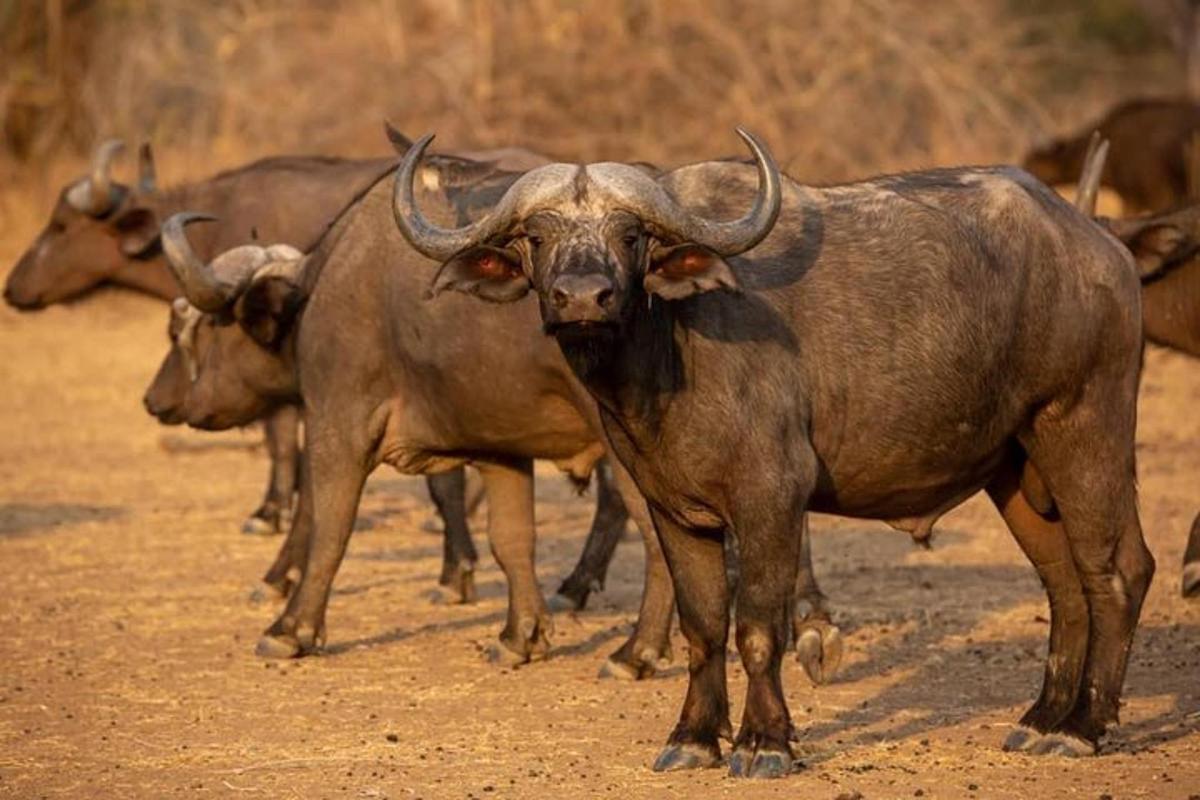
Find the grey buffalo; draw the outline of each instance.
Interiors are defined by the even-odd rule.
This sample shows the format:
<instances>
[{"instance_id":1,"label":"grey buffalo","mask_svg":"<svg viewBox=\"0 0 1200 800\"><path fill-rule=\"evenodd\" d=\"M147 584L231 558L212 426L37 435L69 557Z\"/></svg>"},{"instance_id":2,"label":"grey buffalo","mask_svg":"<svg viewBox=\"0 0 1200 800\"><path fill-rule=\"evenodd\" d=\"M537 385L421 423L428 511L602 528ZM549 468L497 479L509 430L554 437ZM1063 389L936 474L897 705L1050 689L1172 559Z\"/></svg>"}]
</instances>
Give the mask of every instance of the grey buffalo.
<instances>
[{"instance_id":1,"label":"grey buffalo","mask_svg":"<svg viewBox=\"0 0 1200 800\"><path fill-rule=\"evenodd\" d=\"M1051 602L1050 641L1042 692L1004 745L1032 752L1090 753L1117 716L1127 658L1154 562L1143 541L1136 504L1134 440L1141 332L1138 278L1130 256L1111 236L1028 174L1013 168L937 169L817 190L783 178L766 150L746 134L755 166L709 161L653 177L619 164L554 164L529 172L482 218L453 228L429 219L412 182L428 137L407 153L396 181L394 205L398 227L415 248L441 264L428 287L457 308L461 292L500 304L490 315L508 321L530 289L537 295L542 325L599 406L604 432L648 502L674 581L681 623L689 645L689 686L679 721L654 766L661 770L717 765L722 737L734 741L728 768L734 776L780 776L792 769L792 723L782 689L781 671L800 541L798 521L806 509L883 520L932 518L984 488L1037 570ZM748 683L741 728L733 737L725 677L730 601L724 576L722 539L734 531L740 565L736 641ZM544 340L529 323L526 341Z\"/></svg>"}]
</instances>

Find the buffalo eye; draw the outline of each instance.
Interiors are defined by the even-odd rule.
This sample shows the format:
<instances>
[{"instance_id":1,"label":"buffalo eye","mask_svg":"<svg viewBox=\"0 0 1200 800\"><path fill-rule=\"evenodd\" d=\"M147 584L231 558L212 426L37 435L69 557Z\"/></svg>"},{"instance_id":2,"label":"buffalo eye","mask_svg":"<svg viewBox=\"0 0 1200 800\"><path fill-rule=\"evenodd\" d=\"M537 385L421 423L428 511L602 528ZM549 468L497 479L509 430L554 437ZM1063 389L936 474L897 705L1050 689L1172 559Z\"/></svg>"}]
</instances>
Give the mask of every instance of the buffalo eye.
<instances>
[{"instance_id":1,"label":"buffalo eye","mask_svg":"<svg viewBox=\"0 0 1200 800\"><path fill-rule=\"evenodd\" d=\"M496 254L492 253L485 253L478 258L477 263L477 269L480 277L488 279L499 279L511 274L512 270L510 265Z\"/></svg>"},{"instance_id":2,"label":"buffalo eye","mask_svg":"<svg viewBox=\"0 0 1200 800\"><path fill-rule=\"evenodd\" d=\"M528 235L527 239L530 245L534 249L540 247L543 241L541 237L536 235Z\"/></svg>"},{"instance_id":3,"label":"buffalo eye","mask_svg":"<svg viewBox=\"0 0 1200 800\"><path fill-rule=\"evenodd\" d=\"M637 233L627 233L622 238L623 243L630 249L633 249L638 244L640 237Z\"/></svg>"}]
</instances>

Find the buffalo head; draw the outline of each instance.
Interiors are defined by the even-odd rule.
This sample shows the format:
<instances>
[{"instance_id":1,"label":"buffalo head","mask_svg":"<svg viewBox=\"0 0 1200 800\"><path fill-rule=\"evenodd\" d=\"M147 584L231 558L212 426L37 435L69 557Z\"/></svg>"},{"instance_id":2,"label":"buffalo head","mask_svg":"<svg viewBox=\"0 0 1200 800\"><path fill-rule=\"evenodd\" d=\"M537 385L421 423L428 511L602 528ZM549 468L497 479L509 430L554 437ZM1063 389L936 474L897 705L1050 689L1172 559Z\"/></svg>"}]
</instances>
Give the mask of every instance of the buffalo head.
<instances>
[{"instance_id":1,"label":"buffalo head","mask_svg":"<svg viewBox=\"0 0 1200 800\"><path fill-rule=\"evenodd\" d=\"M530 171L514 182L488 215L465 227L445 230L428 221L416 207L413 184L421 157L432 137L424 137L406 155L399 168L394 191L394 215L401 232L418 252L443 263L429 288L433 296L450 289L497 302L515 301L533 288L537 293L546 332L579 335L621 327L643 294L674 300L717 289L737 290L737 279L724 259L752 248L770 232L781 208L781 185L778 169L766 149L750 135L739 131L756 160L760 188L752 209L741 219L715 222L690 213L644 169L622 163L553 164Z\"/></svg>"},{"instance_id":2,"label":"buffalo head","mask_svg":"<svg viewBox=\"0 0 1200 800\"><path fill-rule=\"evenodd\" d=\"M206 265L195 253L185 237L184 226L190 222L214 219L206 215L183 213L171 216L163 226L162 243L169 265L185 294L173 304L170 327L171 347L143 400L148 410L164 422L184 421L193 427L215 430L247 424L261 417L292 394L295 381L290 342L296 319L306 297L299 283L303 254L287 245L237 247L222 254Z\"/></svg>"},{"instance_id":3,"label":"buffalo head","mask_svg":"<svg viewBox=\"0 0 1200 800\"><path fill-rule=\"evenodd\" d=\"M94 155L89 174L63 189L47 224L10 273L4 292L6 302L20 309L30 310L71 299L115 277L123 270L141 268L140 260L155 252L159 231L159 221L154 210L146 201L156 191L153 159L148 144L140 149L139 179L136 186L126 186L113 180L110 173L113 160L124 146L119 140L108 140L100 146Z\"/></svg>"}]
</instances>

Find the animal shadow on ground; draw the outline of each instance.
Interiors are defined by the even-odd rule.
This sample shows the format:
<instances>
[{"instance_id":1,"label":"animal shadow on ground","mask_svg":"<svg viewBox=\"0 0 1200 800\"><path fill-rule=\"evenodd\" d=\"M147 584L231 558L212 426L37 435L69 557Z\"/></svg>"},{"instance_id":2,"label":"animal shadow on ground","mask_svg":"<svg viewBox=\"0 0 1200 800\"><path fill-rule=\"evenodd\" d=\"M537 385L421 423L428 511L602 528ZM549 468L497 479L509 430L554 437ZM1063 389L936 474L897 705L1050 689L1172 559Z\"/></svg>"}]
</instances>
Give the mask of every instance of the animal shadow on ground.
<instances>
[{"instance_id":1,"label":"animal shadow on ground","mask_svg":"<svg viewBox=\"0 0 1200 800\"><path fill-rule=\"evenodd\" d=\"M52 532L59 528L94 521L108 521L127 515L127 510L121 507L63 503L7 503L0 506L0 538L16 538Z\"/></svg>"},{"instance_id":2,"label":"animal shadow on ground","mask_svg":"<svg viewBox=\"0 0 1200 800\"><path fill-rule=\"evenodd\" d=\"M819 577L844 631L858 630L873 640L856 653L862 636L850 636L846 648L856 659L839 674L833 687L817 690L811 707L792 709L804 761L816 762L844 749L919 736L1001 709L1019 708L1011 722L1036 698L1041 684L1049 629L1045 596L1030 565L958 564L896 563L885 557L872 562L841 564ZM1139 627L1126 683L1125 697L1173 697L1171 710L1117 728L1103 751L1138 751L1200 730L1200 684L1194 678L1200 671L1199 627L1178 625L1156 626L1145 622ZM850 708L838 708L833 717L813 721L811 712L836 691L836 684L879 678L886 683L875 696ZM858 536L857 532L832 532L817 538L816 559L840 536ZM999 747L1007 731L982 731L982 745ZM851 553L862 553L861 545L850 544Z\"/></svg>"}]
</instances>

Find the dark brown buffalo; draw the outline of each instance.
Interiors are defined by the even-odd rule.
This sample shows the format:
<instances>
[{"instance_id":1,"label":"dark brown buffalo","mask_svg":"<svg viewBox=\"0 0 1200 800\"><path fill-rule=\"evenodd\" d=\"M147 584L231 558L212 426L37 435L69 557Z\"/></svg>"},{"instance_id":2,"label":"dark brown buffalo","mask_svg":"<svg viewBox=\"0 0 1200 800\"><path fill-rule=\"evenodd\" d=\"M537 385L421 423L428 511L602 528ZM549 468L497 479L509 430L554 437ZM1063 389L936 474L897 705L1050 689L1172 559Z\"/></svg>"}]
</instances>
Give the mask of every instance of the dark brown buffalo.
<instances>
[{"instance_id":1,"label":"dark brown buffalo","mask_svg":"<svg viewBox=\"0 0 1200 800\"><path fill-rule=\"evenodd\" d=\"M747 136L757 167L710 161L651 177L620 164L556 164L533 170L514 183L486 217L450 230L426 219L412 184L428 136L408 153L396 180L396 223L413 246L439 263L429 288L456 309L462 292L501 304L491 315L511 319L517 299L536 291L542 320L526 329L530 343L549 333L596 402L614 453L632 474L649 505L675 584L682 629L688 640L690 682L682 713L655 768L680 769L719 764L721 738L732 738L725 676L729 610L722 540L734 531L742 575L737 590L737 644L748 682L742 722L729 763L733 776L779 776L792 770L792 725L782 689L781 666L801 545L797 522L806 509L882 520L933 517L985 488L1036 568L1050 598L1050 642L1042 693L1005 746L1037 753L1090 753L1116 717L1132 637L1155 565L1142 537L1136 503L1134 439L1141 331L1138 279L1129 254L1091 221L1025 172L1010 168L939 169L820 189L786 180L762 146Z\"/></svg>"},{"instance_id":2,"label":"dark brown buffalo","mask_svg":"<svg viewBox=\"0 0 1200 800\"><path fill-rule=\"evenodd\" d=\"M1200 167L1193 161L1200 153L1196 136L1200 129L1200 106L1186 100L1158 99L1142 99L1125 102L1113 108L1100 120L1083 127L1081 132L1034 149L1026 156L1024 167L1047 185L1071 184L1080 175L1093 131L1097 131L1111 143L1111 155L1102 175L1102 184L1116 192L1130 211L1161 211L1188 200L1190 170Z\"/></svg>"}]
</instances>

